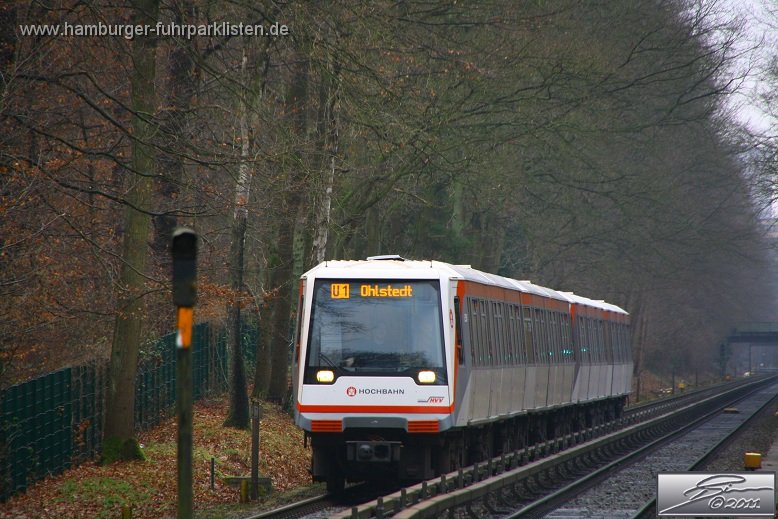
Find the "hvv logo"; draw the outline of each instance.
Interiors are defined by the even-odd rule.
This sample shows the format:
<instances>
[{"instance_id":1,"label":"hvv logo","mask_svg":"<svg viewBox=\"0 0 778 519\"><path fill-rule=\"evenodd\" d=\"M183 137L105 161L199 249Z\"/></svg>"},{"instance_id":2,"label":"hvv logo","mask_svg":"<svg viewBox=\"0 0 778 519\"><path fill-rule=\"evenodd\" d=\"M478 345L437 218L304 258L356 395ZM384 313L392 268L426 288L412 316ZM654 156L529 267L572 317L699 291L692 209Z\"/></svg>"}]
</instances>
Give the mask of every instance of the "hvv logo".
<instances>
[{"instance_id":1,"label":"hvv logo","mask_svg":"<svg viewBox=\"0 0 778 519\"><path fill-rule=\"evenodd\" d=\"M657 516L766 516L773 517L775 513L775 473L753 472L716 474L715 473L658 473L657 488Z\"/></svg>"}]
</instances>

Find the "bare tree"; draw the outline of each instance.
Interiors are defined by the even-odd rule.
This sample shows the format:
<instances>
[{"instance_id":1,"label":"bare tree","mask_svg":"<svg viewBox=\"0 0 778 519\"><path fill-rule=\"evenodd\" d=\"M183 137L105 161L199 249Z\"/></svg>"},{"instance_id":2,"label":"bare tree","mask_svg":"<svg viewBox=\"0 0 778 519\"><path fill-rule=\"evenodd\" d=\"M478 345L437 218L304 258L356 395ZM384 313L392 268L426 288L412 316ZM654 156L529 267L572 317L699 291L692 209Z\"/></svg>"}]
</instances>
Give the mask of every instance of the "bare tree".
<instances>
[{"instance_id":1,"label":"bare tree","mask_svg":"<svg viewBox=\"0 0 778 519\"><path fill-rule=\"evenodd\" d=\"M124 236L118 298L119 302L114 331L109 372L109 385L104 430L103 459L109 461L116 458L144 458L135 435L135 377L143 326L146 261L149 253L148 244L151 220L146 208L151 199L154 170L154 155L152 142L156 129L154 118L156 107L155 89L156 44L154 39L138 36L132 43L131 107L133 112L132 126L133 131ZM158 16L159 0L135 0L132 5L135 24L155 25Z\"/></svg>"}]
</instances>

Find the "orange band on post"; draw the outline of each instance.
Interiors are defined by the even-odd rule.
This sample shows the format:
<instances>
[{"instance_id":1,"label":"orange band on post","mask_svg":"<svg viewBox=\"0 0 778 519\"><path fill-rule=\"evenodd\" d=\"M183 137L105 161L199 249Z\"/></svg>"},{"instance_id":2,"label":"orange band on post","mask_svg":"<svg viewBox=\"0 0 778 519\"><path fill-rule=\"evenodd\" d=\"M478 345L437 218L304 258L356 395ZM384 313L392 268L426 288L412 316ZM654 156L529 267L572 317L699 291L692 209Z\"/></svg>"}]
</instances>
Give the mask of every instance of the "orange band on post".
<instances>
[{"instance_id":1,"label":"orange band on post","mask_svg":"<svg viewBox=\"0 0 778 519\"><path fill-rule=\"evenodd\" d=\"M193 307L178 307L177 312L177 324L178 332L176 342L177 347L182 348L187 348L191 347L193 323Z\"/></svg>"}]
</instances>

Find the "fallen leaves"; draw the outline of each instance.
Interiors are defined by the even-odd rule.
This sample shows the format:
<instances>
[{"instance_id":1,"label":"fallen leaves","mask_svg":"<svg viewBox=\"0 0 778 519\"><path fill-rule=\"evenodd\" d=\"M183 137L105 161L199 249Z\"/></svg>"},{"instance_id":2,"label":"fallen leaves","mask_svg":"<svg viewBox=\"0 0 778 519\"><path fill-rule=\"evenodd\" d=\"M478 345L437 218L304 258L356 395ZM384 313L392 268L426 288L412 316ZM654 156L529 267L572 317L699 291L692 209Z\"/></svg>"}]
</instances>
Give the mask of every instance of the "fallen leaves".
<instances>
[{"instance_id":1,"label":"fallen leaves","mask_svg":"<svg viewBox=\"0 0 778 519\"><path fill-rule=\"evenodd\" d=\"M126 462L103 466L90 462L38 482L24 493L13 497L0 507L0 519L120 518L122 506L132 507L132 519L161 519L175 516L177 497L177 433L175 417L171 417L153 429L138 435L147 458L146 462ZM212 399L195 403L194 415L193 474L195 511L202 511L218 505L235 504L239 499L239 488L226 485L224 476L244 476L250 474L251 446L251 431L221 427L228 410L225 399ZM275 492L283 492L309 483L310 449L304 449L302 432L294 426L290 417L275 405L263 403L264 414L260 424L260 474L271 478ZM211 488L211 458L214 458L214 488Z\"/></svg>"}]
</instances>

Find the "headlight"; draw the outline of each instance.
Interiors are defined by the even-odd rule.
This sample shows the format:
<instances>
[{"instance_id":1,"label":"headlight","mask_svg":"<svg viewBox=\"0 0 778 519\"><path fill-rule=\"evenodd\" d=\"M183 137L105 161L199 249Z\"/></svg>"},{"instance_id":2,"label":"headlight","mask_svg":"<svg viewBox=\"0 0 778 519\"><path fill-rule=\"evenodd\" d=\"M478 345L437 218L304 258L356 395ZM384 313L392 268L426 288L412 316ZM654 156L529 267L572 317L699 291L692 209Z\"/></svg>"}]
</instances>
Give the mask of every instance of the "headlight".
<instances>
[{"instance_id":1,"label":"headlight","mask_svg":"<svg viewBox=\"0 0 778 519\"><path fill-rule=\"evenodd\" d=\"M330 370L321 370L316 373L316 378L317 382L322 383L332 383L334 380L334 372Z\"/></svg>"},{"instance_id":2,"label":"headlight","mask_svg":"<svg viewBox=\"0 0 778 519\"><path fill-rule=\"evenodd\" d=\"M424 384L430 384L434 383L436 379L436 375L434 371L420 371L417 378L419 383Z\"/></svg>"}]
</instances>

